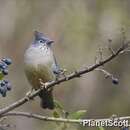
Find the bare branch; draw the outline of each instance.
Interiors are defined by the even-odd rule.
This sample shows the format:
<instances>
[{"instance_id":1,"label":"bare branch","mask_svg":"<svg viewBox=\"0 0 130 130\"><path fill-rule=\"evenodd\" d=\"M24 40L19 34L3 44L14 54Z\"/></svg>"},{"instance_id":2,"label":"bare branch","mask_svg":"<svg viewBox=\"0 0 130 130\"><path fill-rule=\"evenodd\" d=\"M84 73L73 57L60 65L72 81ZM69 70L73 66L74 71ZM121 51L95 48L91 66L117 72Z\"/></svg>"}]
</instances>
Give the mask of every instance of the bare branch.
<instances>
[{"instance_id":1,"label":"bare branch","mask_svg":"<svg viewBox=\"0 0 130 130\"><path fill-rule=\"evenodd\" d=\"M13 111L15 112L9 112L5 114L4 114L0 117L15 116L22 116L24 117L36 119L46 121L56 122L65 123L71 123L82 124L84 120L87 122L88 120L88 122L90 121L94 121L96 122L101 121L105 121L114 120L112 121L117 120L119 121L124 120L130 120L130 116L118 117L117 116L113 118L114 117L106 118L93 119L72 119L60 118L50 117L44 116L37 114L30 113L26 112L19 112Z\"/></svg>"},{"instance_id":2,"label":"bare branch","mask_svg":"<svg viewBox=\"0 0 130 130\"><path fill-rule=\"evenodd\" d=\"M112 77L112 74L111 74L107 71L103 69L99 68L96 68L98 69L94 69L101 72L105 75L105 78Z\"/></svg>"},{"instance_id":3,"label":"bare branch","mask_svg":"<svg viewBox=\"0 0 130 130\"><path fill-rule=\"evenodd\" d=\"M66 123L79 123L83 120L79 119L78 120L76 119L71 119L61 118L49 117L36 114L32 113L24 112L9 112L7 113L2 115L1 117L14 116L21 116L25 117L32 118L45 121L62 122L61 123L63 122Z\"/></svg>"},{"instance_id":4,"label":"bare branch","mask_svg":"<svg viewBox=\"0 0 130 130\"><path fill-rule=\"evenodd\" d=\"M121 52L123 52L127 47L128 49L128 46L129 42L126 43L121 45L121 46L117 51L116 50L114 54L113 52L110 56L103 60L98 63L95 64L88 67L84 67L83 69L77 70L77 71L70 74L66 75L66 77L61 78L56 81L53 81L49 83L47 83L46 88L48 88L48 89L55 86L56 85L63 82L76 78L78 78L82 75L86 73L90 72L101 66L102 66L107 63L111 61L113 59L121 54ZM1 116L6 113L20 106L29 101L28 99L32 99L33 98L38 95L40 91L44 88L44 84L42 87L34 92L28 96L28 98L26 96L19 100L6 107L1 109L0 112L0 116Z\"/></svg>"}]
</instances>

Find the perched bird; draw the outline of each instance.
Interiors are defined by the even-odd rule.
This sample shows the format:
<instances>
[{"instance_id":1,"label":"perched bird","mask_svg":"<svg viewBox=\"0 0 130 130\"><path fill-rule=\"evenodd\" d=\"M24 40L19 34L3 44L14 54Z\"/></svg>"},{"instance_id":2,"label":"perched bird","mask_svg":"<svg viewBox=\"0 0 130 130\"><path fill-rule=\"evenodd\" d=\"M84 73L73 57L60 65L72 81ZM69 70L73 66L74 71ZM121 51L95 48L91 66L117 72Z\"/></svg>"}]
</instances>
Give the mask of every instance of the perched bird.
<instances>
[{"instance_id":1,"label":"perched bird","mask_svg":"<svg viewBox=\"0 0 130 130\"><path fill-rule=\"evenodd\" d=\"M24 58L25 66L25 73L27 77L27 78L30 83L32 87L32 88L36 90L40 88L41 86L40 79L43 83L51 81L55 79L57 79L61 72L61 70L57 62L52 50L52 44L54 41L46 37L43 33L36 31L35 30L34 35L35 37L32 43L26 51L25 54ZM45 109L46 108L50 109L54 109L54 103L53 99L52 88L49 89L45 88L39 93L39 95L41 99L41 107Z\"/></svg>"}]
</instances>

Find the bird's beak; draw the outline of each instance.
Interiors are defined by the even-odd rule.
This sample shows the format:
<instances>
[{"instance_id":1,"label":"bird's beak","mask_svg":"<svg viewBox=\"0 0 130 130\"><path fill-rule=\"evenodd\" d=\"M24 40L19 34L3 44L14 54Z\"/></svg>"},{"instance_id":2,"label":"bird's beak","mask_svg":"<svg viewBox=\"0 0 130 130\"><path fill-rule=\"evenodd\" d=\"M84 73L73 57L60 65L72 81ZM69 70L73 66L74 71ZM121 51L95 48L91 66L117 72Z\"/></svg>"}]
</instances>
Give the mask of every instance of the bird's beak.
<instances>
[{"instance_id":1,"label":"bird's beak","mask_svg":"<svg viewBox=\"0 0 130 130\"><path fill-rule=\"evenodd\" d=\"M55 42L53 40L49 40L48 39L47 44L50 45Z\"/></svg>"}]
</instances>

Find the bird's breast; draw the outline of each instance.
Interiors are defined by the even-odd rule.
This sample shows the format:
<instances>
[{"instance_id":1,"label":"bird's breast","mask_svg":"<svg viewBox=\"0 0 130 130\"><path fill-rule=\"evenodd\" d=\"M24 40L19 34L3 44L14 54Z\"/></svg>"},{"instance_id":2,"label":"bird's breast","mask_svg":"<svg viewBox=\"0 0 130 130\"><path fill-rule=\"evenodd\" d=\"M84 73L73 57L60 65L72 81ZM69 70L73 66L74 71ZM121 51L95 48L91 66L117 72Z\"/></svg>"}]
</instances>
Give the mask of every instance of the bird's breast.
<instances>
[{"instance_id":1,"label":"bird's breast","mask_svg":"<svg viewBox=\"0 0 130 130\"><path fill-rule=\"evenodd\" d=\"M25 53L25 57L24 58L25 64L36 66L40 64L47 66L48 66L52 65L53 61L53 55L51 50L45 47L40 46L36 47L35 46L31 46Z\"/></svg>"},{"instance_id":2,"label":"bird's breast","mask_svg":"<svg viewBox=\"0 0 130 130\"><path fill-rule=\"evenodd\" d=\"M28 80L32 86L33 88L37 89L41 86L39 81L41 78L42 82L47 82L53 80L54 77L51 67L53 63L53 59L51 51L47 50L47 51L37 48L30 48L26 51L25 56L25 72L28 79Z\"/></svg>"}]
</instances>

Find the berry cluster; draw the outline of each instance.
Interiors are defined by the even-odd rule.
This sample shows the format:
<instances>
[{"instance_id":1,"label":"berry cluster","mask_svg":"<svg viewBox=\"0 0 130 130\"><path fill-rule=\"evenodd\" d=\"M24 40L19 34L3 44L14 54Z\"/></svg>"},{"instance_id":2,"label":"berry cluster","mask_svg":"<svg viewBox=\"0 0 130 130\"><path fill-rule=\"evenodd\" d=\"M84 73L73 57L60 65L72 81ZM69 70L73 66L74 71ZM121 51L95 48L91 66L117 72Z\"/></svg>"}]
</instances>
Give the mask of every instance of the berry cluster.
<instances>
[{"instance_id":1,"label":"berry cluster","mask_svg":"<svg viewBox=\"0 0 130 130\"><path fill-rule=\"evenodd\" d=\"M0 92L3 97L7 96L6 95L6 92L11 90L11 85L9 81L7 80L1 80L0 83Z\"/></svg>"},{"instance_id":2,"label":"berry cluster","mask_svg":"<svg viewBox=\"0 0 130 130\"><path fill-rule=\"evenodd\" d=\"M12 62L11 59L7 58L3 58L0 62L0 71L1 71L3 75L8 75L8 64L9 66Z\"/></svg>"},{"instance_id":3,"label":"berry cluster","mask_svg":"<svg viewBox=\"0 0 130 130\"><path fill-rule=\"evenodd\" d=\"M0 93L4 98L6 96L6 92L11 90L11 85L9 81L4 79L3 80L4 76L8 75L8 66L12 63L11 59L7 58L3 58L2 60L1 58L0 65Z\"/></svg>"}]
</instances>

